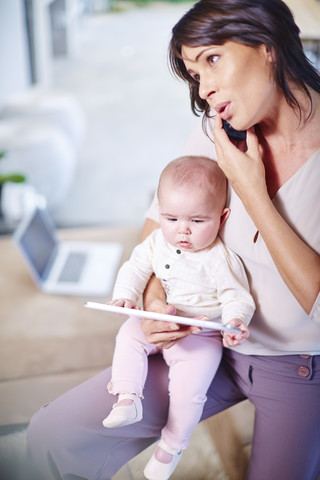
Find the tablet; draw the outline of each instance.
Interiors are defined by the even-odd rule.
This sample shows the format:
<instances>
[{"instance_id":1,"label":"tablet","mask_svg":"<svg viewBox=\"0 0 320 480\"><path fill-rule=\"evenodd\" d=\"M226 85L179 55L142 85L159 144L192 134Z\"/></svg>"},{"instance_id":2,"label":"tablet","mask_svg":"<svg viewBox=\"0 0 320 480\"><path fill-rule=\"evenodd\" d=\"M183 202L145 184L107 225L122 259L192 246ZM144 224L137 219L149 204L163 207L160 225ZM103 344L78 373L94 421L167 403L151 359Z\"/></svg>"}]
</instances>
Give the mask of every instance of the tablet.
<instances>
[{"instance_id":1,"label":"tablet","mask_svg":"<svg viewBox=\"0 0 320 480\"><path fill-rule=\"evenodd\" d=\"M166 321L172 323L180 324L199 327L208 329L224 331L229 331L235 333L241 333L241 330L239 328L228 325L222 325L221 323L208 320L200 320L198 319L185 317L159 313L141 310L133 309L106 304L93 302L86 302L84 306L88 308L100 310L118 314L128 316L133 316L141 318L151 319L155 320Z\"/></svg>"}]
</instances>

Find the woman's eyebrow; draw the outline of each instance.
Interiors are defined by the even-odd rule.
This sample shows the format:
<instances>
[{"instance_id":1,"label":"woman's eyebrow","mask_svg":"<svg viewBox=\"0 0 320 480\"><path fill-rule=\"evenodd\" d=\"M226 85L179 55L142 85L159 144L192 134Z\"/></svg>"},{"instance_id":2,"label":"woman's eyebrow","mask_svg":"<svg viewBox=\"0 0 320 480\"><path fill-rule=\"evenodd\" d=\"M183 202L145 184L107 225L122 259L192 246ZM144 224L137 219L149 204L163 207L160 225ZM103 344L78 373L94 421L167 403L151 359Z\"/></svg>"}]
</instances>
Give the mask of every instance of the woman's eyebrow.
<instances>
[{"instance_id":1,"label":"woman's eyebrow","mask_svg":"<svg viewBox=\"0 0 320 480\"><path fill-rule=\"evenodd\" d=\"M202 55L213 48L214 47L210 46L206 48L200 52L198 52L200 53L196 56L195 61L198 61Z\"/></svg>"},{"instance_id":2,"label":"woman's eyebrow","mask_svg":"<svg viewBox=\"0 0 320 480\"><path fill-rule=\"evenodd\" d=\"M197 54L197 55L194 60L189 58L183 57L182 58L183 61L187 61L191 63L195 63L199 60L201 56L209 50L210 50L215 47L211 45L211 46L205 48Z\"/></svg>"}]
</instances>

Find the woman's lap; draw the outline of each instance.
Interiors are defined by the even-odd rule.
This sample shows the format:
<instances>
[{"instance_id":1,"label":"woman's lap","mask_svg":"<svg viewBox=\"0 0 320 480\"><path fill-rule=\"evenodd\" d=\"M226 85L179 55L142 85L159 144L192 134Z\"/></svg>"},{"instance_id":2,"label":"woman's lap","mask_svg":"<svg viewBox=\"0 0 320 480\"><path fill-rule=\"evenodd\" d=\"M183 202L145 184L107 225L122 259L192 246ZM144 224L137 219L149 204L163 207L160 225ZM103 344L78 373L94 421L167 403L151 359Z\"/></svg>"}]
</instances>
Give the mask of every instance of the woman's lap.
<instances>
[{"instance_id":1,"label":"woman's lap","mask_svg":"<svg viewBox=\"0 0 320 480\"><path fill-rule=\"evenodd\" d=\"M35 463L42 471L41 479L51 480L55 479L88 478L98 480L105 480L112 477L121 466L157 439L166 420L168 403L168 370L161 356L155 355L149 359L149 373L144 393L144 419L135 425L110 430L103 427L101 422L111 408L116 398L106 392L111 370L105 371L72 390L39 411L33 418L28 432L29 448ZM254 442L249 478L253 480L289 478L293 480L312 480L318 478L310 472L301 477L295 473L307 463L316 471L317 448L320 444L319 431L315 426L320 422L319 402L320 394L320 359L314 357L313 377L310 379L298 376L297 371L299 364L306 366L309 360L294 356L291 363L280 357L252 357L225 351L224 359L208 392L208 400L204 408L203 419L248 397L256 406L256 422Z\"/></svg>"},{"instance_id":2,"label":"woman's lap","mask_svg":"<svg viewBox=\"0 0 320 480\"><path fill-rule=\"evenodd\" d=\"M249 356L238 354L234 352L225 352L223 365L211 385L208 395L208 401L204 411L205 418L219 411L219 405L223 404L227 406L248 397L255 407L255 426L248 477L249 480L281 480L285 479L296 480L316 480L320 474L320 430L314 426L320 424L320 356L305 358L296 355L279 357ZM231 380L232 387L225 388L225 380L228 376Z\"/></svg>"},{"instance_id":3,"label":"woman's lap","mask_svg":"<svg viewBox=\"0 0 320 480\"><path fill-rule=\"evenodd\" d=\"M33 416L28 431L28 446L29 454L35 467L41 471L40 479L50 480L76 478L104 479L111 478L128 460L157 440L166 418L168 403L167 387L168 383L168 373L167 368L161 356L154 355L149 363L149 375L145 390L145 402L153 407L145 410L143 420L132 426L113 429L107 429L102 426L102 421L111 409L116 398L108 393L107 388L111 373L111 369L106 370L64 394L53 402L43 407Z\"/></svg>"},{"instance_id":4,"label":"woman's lap","mask_svg":"<svg viewBox=\"0 0 320 480\"><path fill-rule=\"evenodd\" d=\"M320 429L315 425L320 425L320 356L303 358L298 355L274 358L270 357L257 357L251 372L252 385L248 395L250 399L254 404L256 413L254 439L249 471L249 479L270 480L268 479L281 480L288 478L292 480L316 480L320 474Z\"/></svg>"}]
</instances>

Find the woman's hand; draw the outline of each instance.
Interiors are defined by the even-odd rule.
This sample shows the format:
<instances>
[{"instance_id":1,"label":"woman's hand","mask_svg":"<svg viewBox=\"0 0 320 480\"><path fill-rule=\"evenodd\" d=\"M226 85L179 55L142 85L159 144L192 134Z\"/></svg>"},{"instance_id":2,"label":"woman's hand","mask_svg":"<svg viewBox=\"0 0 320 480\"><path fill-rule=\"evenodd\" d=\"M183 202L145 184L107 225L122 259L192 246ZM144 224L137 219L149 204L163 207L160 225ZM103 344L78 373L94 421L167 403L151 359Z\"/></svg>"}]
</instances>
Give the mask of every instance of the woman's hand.
<instances>
[{"instance_id":1,"label":"woman's hand","mask_svg":"<svg viewBox=\"0 0 320 480\"><path fill-rule=\"evenodd\" d=\"M290 226L277 210L269 196L262 154L267 153L267 146L265 152L259 144L257 137L252 129L247 130L247 150L243 152L230 142L222 126L221 118L218 114L215 118L214 131L215 143L219 166L223 170L234 190L236 192L264 241L279 273L290 290L305 311L309 315L319 293L320 277L320 257ZM274 188L270 183L269 190L275 194Z\"/></svg>"},{"instance_id":2,"label":"woman's hand","mask_svg":"<svg viewBox=\"0 0 320 480\"><path fill-rule=\"evenodd\" d=\"M225 131L224 131L221 117L218 114L215 119L213 132L218 163L228 179L233 188L243 203L245 207L255 204L257 197L264 196L268 196L267 187L265 177L265 171L258 140L253 127L247 131L247 148L245 149L243 144L237 146L230 141Z\"/></svg>"},{"instance_id":3,"label":"woman's hand","mask_svg":"<svg viewBox=\"0 0 320 480\"><path fill-rule=\"evenodd\" d=\"M160 348L167 349L174 345L183 338L184 338L193 333L199 333L202 328L180 325L177 323L169 323L164 321L143 319L142 324L142 329L148 342L153 344ZM159 313L164 313L172 315L176 315L176 308L172 305L168 305L162 300L159 299L154 301L151 311L155 311Z\"/></svg>"},{"instance_id":4,"label":"woman's hand","mask_svg":"<svg viewBox=\"0 0 320 480\"><path fill-rule=\"evenodd\" d=\"M241 331L241 333L233 333L232 331L228 331L226 330L222 332L223 341L223 345L226 347L233 347L241 344L245 342L249 336L250 334L247 325L242 320L238 319L234 319L229 322L228 321L228 325L239 328Z\"/></svg>"}]
</instances>

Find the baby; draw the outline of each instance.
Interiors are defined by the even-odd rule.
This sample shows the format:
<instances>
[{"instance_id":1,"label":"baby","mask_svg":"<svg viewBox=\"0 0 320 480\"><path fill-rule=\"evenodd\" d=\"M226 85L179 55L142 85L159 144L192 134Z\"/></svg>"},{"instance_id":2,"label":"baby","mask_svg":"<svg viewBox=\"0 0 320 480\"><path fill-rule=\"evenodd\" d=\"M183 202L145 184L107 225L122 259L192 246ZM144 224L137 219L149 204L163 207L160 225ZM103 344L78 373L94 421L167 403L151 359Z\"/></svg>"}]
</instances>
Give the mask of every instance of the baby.
<instances>
[{"instance_id":1,"label":"baby","mask_svg":"<svg viewBox=\"0 0 320 480\"><path fill-rule=\"evenodd\" d=\"M129 261L120 268L116 281L111 304L124 307L137 308L137 303L153 273L160 279L166 294L166 302L176 307L177 315L192 317L206 316L210 319L241 328L241 333L225 331L223 345L231 347L244 342L249 335L247 327L256 308L250 294L246 274L240 259L224 245L218 235L220 229L230 214L230 210L225 207L227 188L226 178L217 163L205 157L190 156L179 158L168 164L161 174L158 187L160 227L135 248ZM131 317L123 324L117 336L112 371L112 377L107 390L118 397L118 401L102 424L108 428L120 427L140 421L142 417L142 404L144 383L147 375L148 355L161 352L169 368L169 392L170 398L168 420L161 433L161 440L144 470L145 477L150 480L164 480L169 478L180 460L182 451L188 446L191 434L201 417L208 389L221 360L222 352L221 336L214 330L204 329L183 339L169 349L161 349L147 342L141 328L141 319Z\"/></svg>"}]
</instances>

